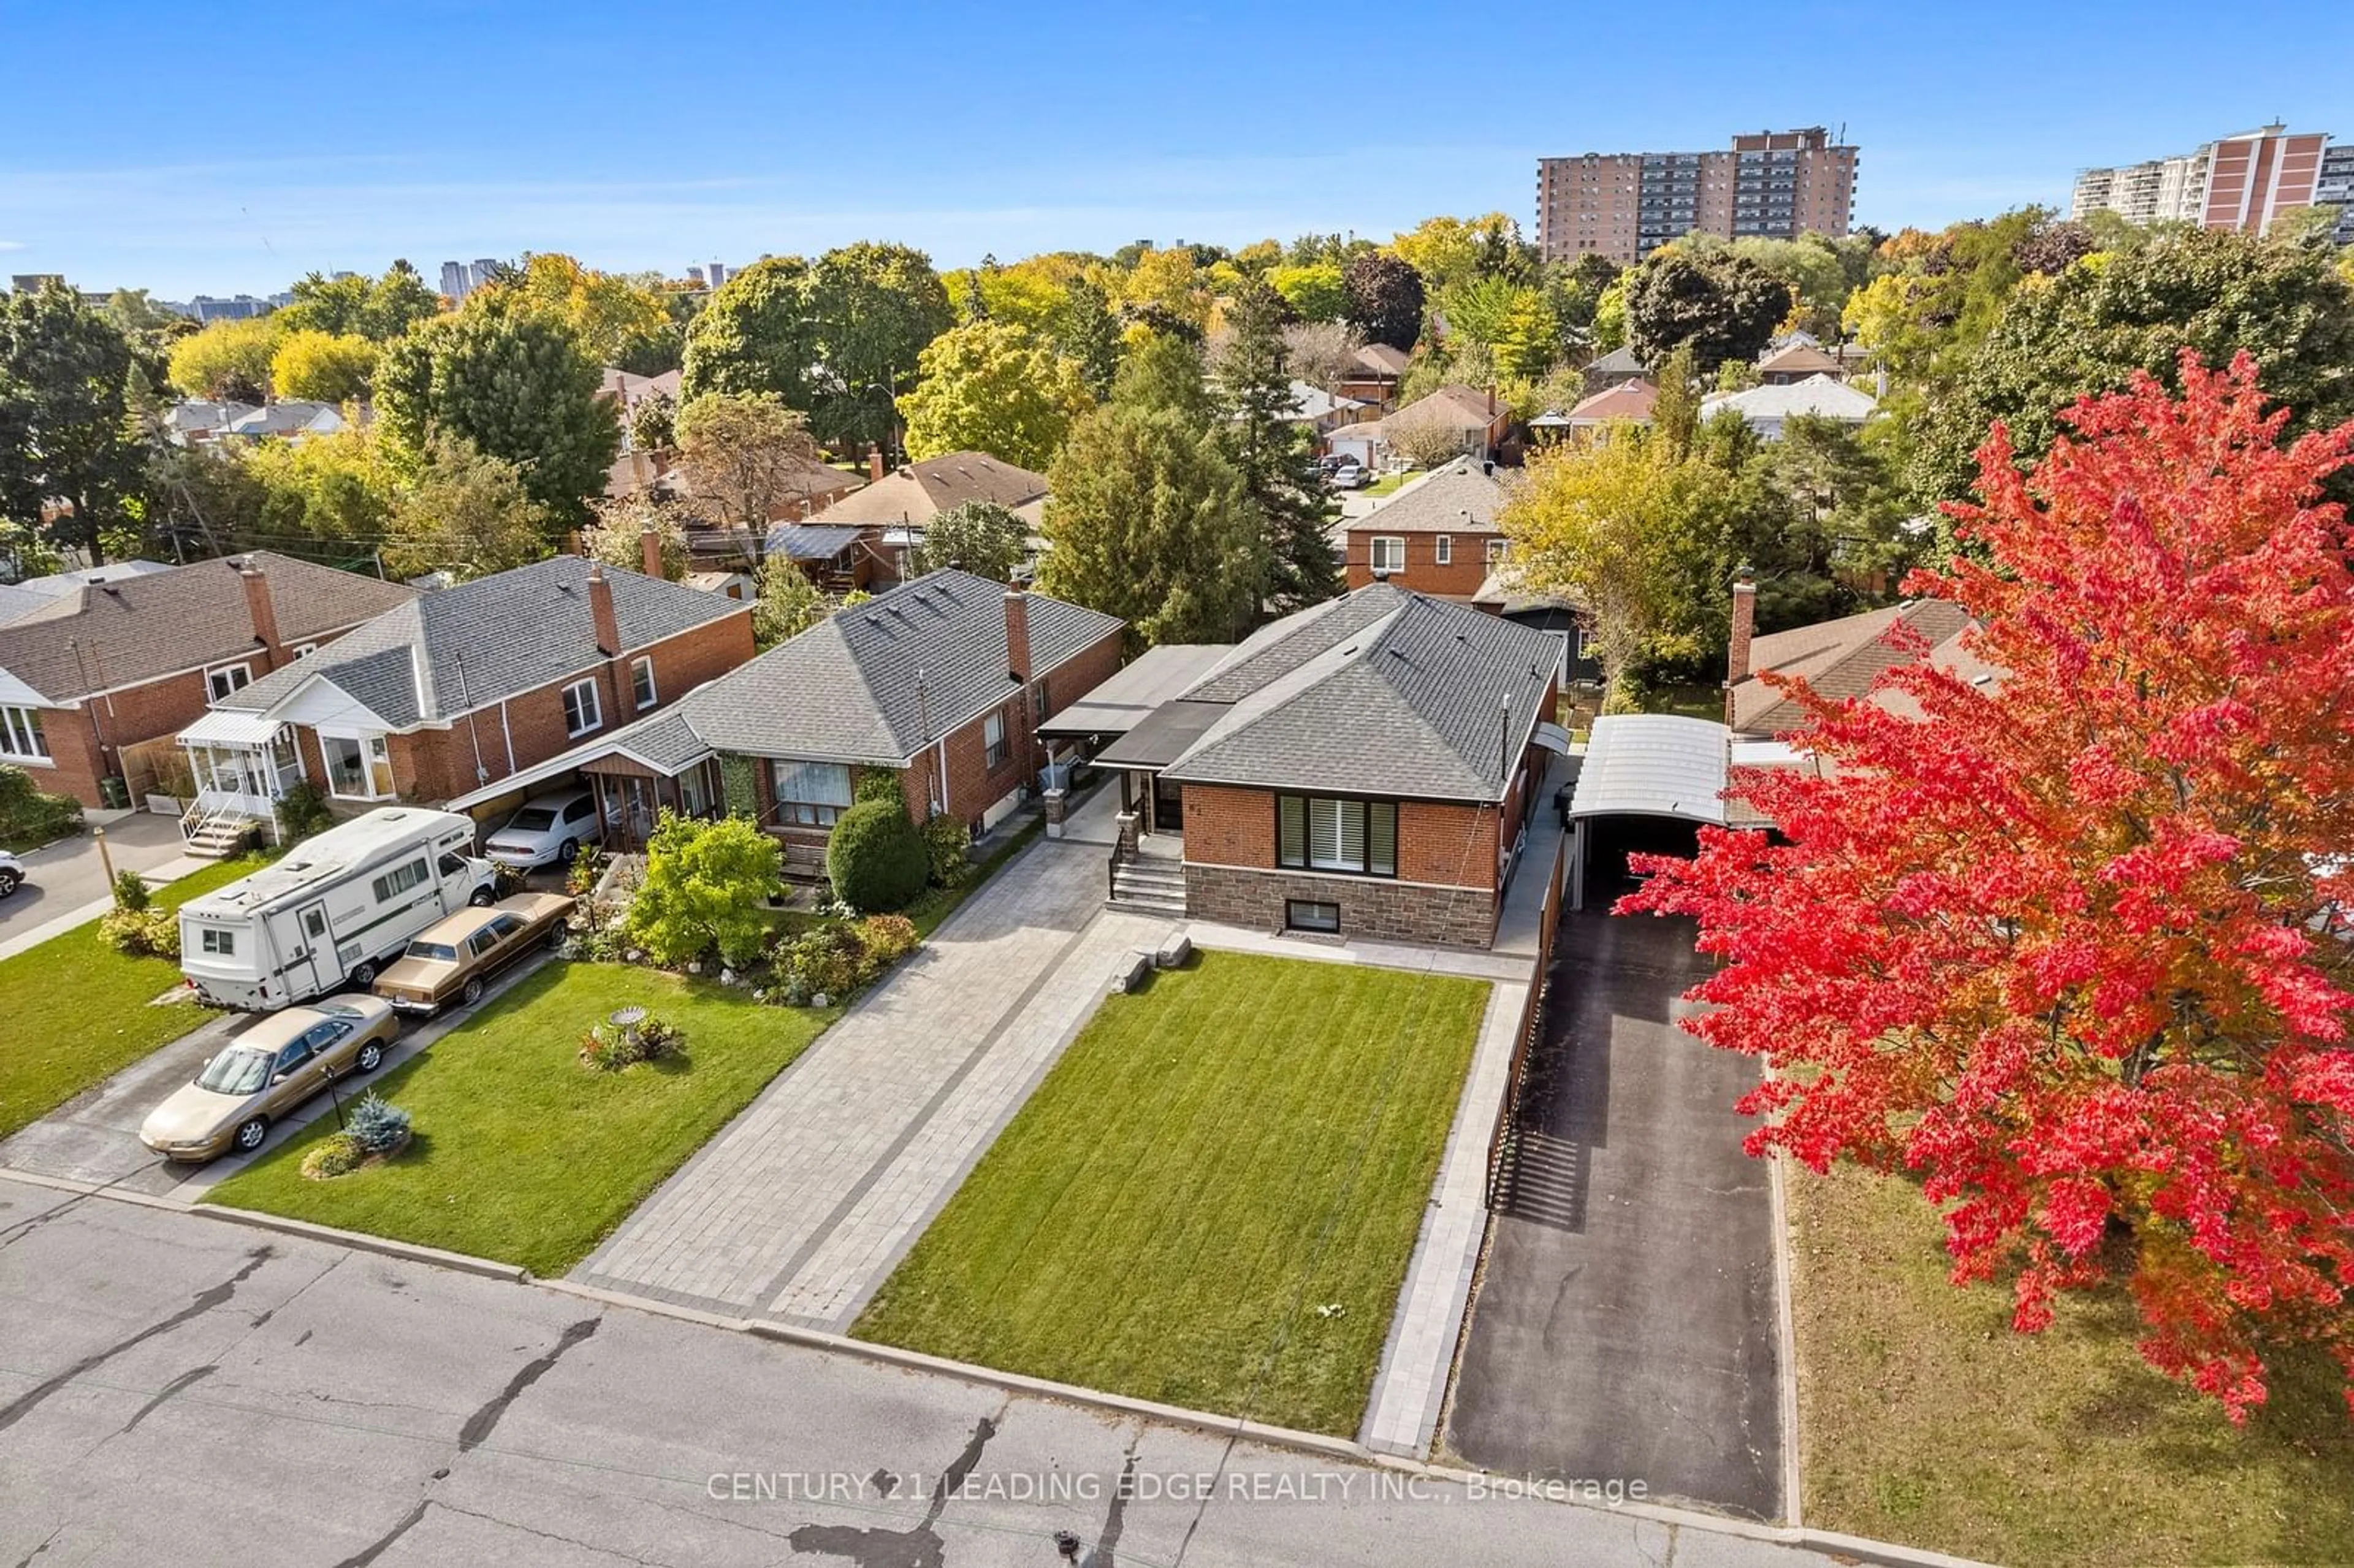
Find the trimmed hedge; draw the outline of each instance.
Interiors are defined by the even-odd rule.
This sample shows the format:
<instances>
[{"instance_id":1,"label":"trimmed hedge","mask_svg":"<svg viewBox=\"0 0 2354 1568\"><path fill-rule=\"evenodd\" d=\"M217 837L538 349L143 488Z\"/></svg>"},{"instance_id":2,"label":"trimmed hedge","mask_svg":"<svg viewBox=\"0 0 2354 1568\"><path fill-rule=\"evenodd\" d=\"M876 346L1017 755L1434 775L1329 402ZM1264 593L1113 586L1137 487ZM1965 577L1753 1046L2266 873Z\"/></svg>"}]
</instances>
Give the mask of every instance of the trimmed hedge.
<instances>
[{"instance_id":1,"label":"trimmed hedge","mask_svg":"<svg viewBox=\"0 0 2354 1568\"><path fill-rule=\"evenodd\" d=\"M900 910L923 892L930 877L931 859L924 837L909 819L903 804L877 800L855 804L842 813L827 843L826 866L837 899L865 914Z\"/></svg>"}]
</instances>

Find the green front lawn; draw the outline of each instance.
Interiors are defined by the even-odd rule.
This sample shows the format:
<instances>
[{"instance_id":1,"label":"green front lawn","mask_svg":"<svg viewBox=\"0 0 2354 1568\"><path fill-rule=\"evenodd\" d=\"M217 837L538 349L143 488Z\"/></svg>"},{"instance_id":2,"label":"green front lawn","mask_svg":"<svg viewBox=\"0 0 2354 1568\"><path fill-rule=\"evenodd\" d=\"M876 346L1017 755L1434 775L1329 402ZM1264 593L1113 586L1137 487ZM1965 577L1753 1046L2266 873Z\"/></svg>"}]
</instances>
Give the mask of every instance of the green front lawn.
<instances>
[{"instance_id":1,"label":"green front lawn","mask_svg":"<svg viewBox=\"0 0 2354 1568\"><path fill-rule=\"evenodd\" d=\"M1420 477L1423 471L1410 470L1389 475L1371 482L1359 493L1370 496L1385 496L1393 493L1411 480Z\"/></svg>"},{"instance_id":2,"label":"green front lawn","mask_svg":"<svg viewBox=\"0 0 2354 1568\"><path fill-rule=\"evenodd\" d=\"M0 1137L15 1131L215 1015L214 1011L193 1004L147 1005L183 979L177 963L168 959L126 959L101 944L95 921L60 934L0 962ZM154 905L166 909L250 873L264 862L253 856L212 865L156 891Z\"/></svg>"},{"instance_id":3,"label":"green front lawn","mask_svg":"<svg viewBox=\"0 0 2354 1568\"><path fill-rule=\"evenodd\" d=\"M1488 999L1486 982L1214 952L1104 1004L858 1320L856 1336L1085 1386L1318 1431L1352 1436L1363 1414Z\"/></svg>"},{"instance_id":4,"label":"green front lawn","mask_svg":"<svg viewBox=\"0 0 2354 1568\"><path fill-rule=\"evenodd\" d=\"M303 1152L336 1128L331 1115L213 1190L207 1200L518 1264L543 1277L559 1276L588 1255L610 1231L810 1044L836 1013L755 1004L747 992L637 967L552 961L372 1086L415 1118L412 1145L394 1161L325 1182L304 1180L299 1170ZM598 1074L578 1065L581 1034L617 1008L642 1004L684 1031L684 1059Z\"/></svg>"},{"instance_id":5,"label":"green front lawn","mask_svg":"<svg viewBox=\"0 0 2354 1568\"><path fill-rule=\"evenodd\" d=\"M1805 1517L1809 1525L1995 1562L2020 1564L2343 1563L2354 1561L2354 1421L2320 1358L2297 1358L2273 1372L2271 1402L2243 1428L2232 1427L2217 1404L2152 1371L2136 1352L2137 1316L2122 1290L2062 1300L2056 1323L2038 1336L2013 1333L2008 1288L1950 1287L1940 1224L1914 1184L1844 1168L1825 1178L1789 1172Z\"/></svg>"}]
</instances>

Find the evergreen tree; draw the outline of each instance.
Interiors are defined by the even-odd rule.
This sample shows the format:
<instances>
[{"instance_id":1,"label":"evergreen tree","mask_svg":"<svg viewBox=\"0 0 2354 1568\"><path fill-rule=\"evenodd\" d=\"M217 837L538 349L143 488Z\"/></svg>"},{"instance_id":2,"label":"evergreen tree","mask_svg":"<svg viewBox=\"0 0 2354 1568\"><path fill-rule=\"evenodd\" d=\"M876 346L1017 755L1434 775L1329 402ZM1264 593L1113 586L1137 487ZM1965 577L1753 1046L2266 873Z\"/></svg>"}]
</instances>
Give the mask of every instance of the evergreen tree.
<instances>
[{"instance_id":1,"label":"evergreen tree","mask_svg":"<svg viewBox=\"0 0 2354 1568\"><path fill-rule=\"evenodd\" d=\"M1120 337L1107 292L1096 282L1083 275L1071 279L1059 305L1052 313L1047 330L1059 353L1077 364L1089 390L1099 399L1109 397L1121 357Z\"/></svg>"},{"instance_id":2,"label":"evergreen tree","mask_svg":"<svg viewBox=\"0 0 2354 1568\"><path fill-rule=\"evenodd\" d=\"M1265 283L1253 282L1229 300L1226 317L1234 334L1219 361L1218 387L1227 418L1220 428L1225 454L1238 471L1264 531L1267 576L1259 594L1262 607L1276 613L1287 613L1339 593L1342 578L1326 528L1332 513L1310 431L1297 421L1297 407L1282 330L1287 311L1281 296Z\"/></svg>"},{"instance_id":3,"label":"evergreen tree","mask_svg":"<svg viewBox=\"0 0 2354 1568\"><path fill-rule=\"evenodd\" d=\"M102 559L102 533L125 524L143 481L144 453L133 432L130 398L134 360L132 345L113 320L69 289L50 285L0 297L0 519L30 529L41 526L44 503L64 499L71 508L45 524L51 544L89 548L93 561Z\"/></svg>"}]
</instances>

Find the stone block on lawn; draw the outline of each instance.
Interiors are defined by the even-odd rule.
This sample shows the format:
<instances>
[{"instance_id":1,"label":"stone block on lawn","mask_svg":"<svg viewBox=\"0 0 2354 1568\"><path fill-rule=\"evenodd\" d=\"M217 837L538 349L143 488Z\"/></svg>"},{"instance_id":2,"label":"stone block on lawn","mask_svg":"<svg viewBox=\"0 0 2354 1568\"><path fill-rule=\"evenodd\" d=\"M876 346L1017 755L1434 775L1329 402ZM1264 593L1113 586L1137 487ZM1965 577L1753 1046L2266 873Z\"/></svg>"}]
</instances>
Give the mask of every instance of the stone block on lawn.
<instances>
[{"instance_id":1,"label":"stone block on lawn","mask_svg":"<svg viewBox=\"0 0 2354 1568\"><path fill-rule=\"evenodd\" d=\"M1109 991L1117 994L1133 993L1154 969L1154 956L1150 951L1134 950L1125 956L1115 969L1110 979Z\"/></svg>"},{"instance_id":2,"label":"stone block on lawn","mask_svg":"<svg viewBox=\"0 0 2354 1568\"><path fill-rule=\"evenodd\" d=\"M1162 941L1153 954L1155 968L1165 969L1177 968L1184 964L1192 956L1193 947L1189 937L1181 932L1172 934Z\"/></svg>"}]
</instances>

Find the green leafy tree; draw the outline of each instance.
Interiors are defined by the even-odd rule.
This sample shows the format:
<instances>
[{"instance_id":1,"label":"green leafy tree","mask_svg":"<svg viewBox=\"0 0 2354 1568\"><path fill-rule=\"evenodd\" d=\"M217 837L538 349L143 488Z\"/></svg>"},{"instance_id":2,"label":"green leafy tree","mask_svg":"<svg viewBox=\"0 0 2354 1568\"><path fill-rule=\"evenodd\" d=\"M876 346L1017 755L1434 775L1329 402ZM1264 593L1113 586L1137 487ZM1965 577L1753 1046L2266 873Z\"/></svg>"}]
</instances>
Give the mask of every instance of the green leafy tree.
<instances>
[{"instance_id":1,"label":"green leafy tree","mask_svg":"<svg viewBox=\"0 0 2354 1568\"><path fill-rule=\"evenodd\" d=\"M658 963L673 967L716 954L727 963L748 963L758 958L770 934L766 914L768 900L781 891L781 851L778 842L748 820L730 816L708 821L664 811L648 842L646 873L628 915L627 934Z\"/></svg>"},{"instance_id":2,"label":"green leafy tree","mask_svg":"<svg viewBox=\"0 0 2354 1568\"><path fill-rule=\"evenodd\" d=\"M1343 270L1344 305L1342 318L1364 341L1389 344L1403 349L1411 348L1421 335L1426 292L1423 278L1411 264L1392 254L1368 250L1350 260Z\"/></svg>"},{"instance_id":3,"label":"green leafy tree","mask_svg":"<svg viewBox=\"0 0 2354 1568\"><path fill-rule=\"evenodd\" d=\"M1108 398L1121 358L1121 338L1107 291L1093 280L1083 275L1073 277L1044 326L1057 351L1078 366L1084 384L1097 399Z\"/></svg>"},{"instance_id":4,"label":"green leafy tree","mask_svg":"<svg viewBox=\"0 0 2354 1568\"><path fill-rule=\"evenodd\" d=\"M1096 403L1079 367L1021 327L983 320L949 330L932 342L919 355L917 388L901 400L908 455L916 461L962 450L981 450L1023 468L1042 469L1066 436L1072 421Z\"/></svg>"},{"instance_id":5,"label":"green leafy tree","mask_svg":"<svg viewBox=\"0 0 2354 1568\"><path fill-rule=\"evenodd\" d=\"M1233 335L1218 362L1218 392L1226 418L1219 423L1225 454L1242 478L1246 495L1264 529L1267 577L1258 596L1264 607L1283 614L1339 593L1342 581L1327 531L1333 511L1315 455L1313 433L1299 424L1283 331L1285 313L1280 296L1266 284L1250 283L1233 298L1226 313Z\"/></svg>"},{"instance_id":6,"label":"green leafy tree","mask_svg":"<svg viewBox=\"0 0 2354 1568\"><path fill-rule=\"evenodd\" d=\"M1050 492L1044 528L1052 545L1040 567L1042 590L1125 619L1130 645L1232 641L1251 614L1266 576L1263 531L1243 479L1209 434L1175 408L1132 405L1117 399L1082 418L1049 470Z\"/></svg>"},{"instance_id":7,"label":"green leafy tree","mask_svg":"<svg viewBox=\"0 0 2354 1568\"><path fill-rule=\"evenodd\" d=\"M1426 219L1415 229L1394 236L1390 249L1419 273L1434 295L1482 275L1498 277L1508 282L1526 282L1533 278L1536 269L1534 253L1522 238L1517 221L1504 213L1495 212L1468 220L1444 216Z\"/></svg>"},{"instance_id":8,"label":"green leafy tree","mask_svg":"<svg viewBox=\"0 0 2354 1568\"><path fill-rule=\"evenodd\" d=\"M1341 264L1327 260L1302 266L1280 266L1270 269L1265 281L1281 295L1300 321L1322 323L1341 321L1345 313L1347 301Z\"/></svg>"},{"instance_id":9,"label":"green leafy tree","mask_svg":"<svg viewBox=\"0 0 2354 1568\"><path fill-rule=\"evenodd\" d=\"M131 397L135 355L123 332L106 313L83 302L77 291L48 285L0 296L0 517L54 546L83 547L101 558L101 539L129 521L144 476L143 445L136 434ZM62 499L71 510L44 524L44 503Z\"/></svg>"},{"instance_id":10,"label":"green leafy tree","mask_svg":"<svg viewBox=\"0 0 2354 1568\"><path fill-rule=\"evenodd\" d=\"M894 399L914 386L922 350L956 322L945 289L924 252L895 243L861 242L826 252L810 270L806 288L807 309L815 327L821 370L809 409L811 429L827 442L891 444L896 437Z\"/></svg>"},{"instance_id":11,"label":"green leafy tree","mask_svg":"<svg viewBox=\"0 0 2354 1568\"><path fill-rule=\"evenodd\" d=\"M1012 582L1029 554L1029 527L1013 511L993 503L973 500L938 514L925 525L924 541L917 556L919 571L953 567L1000 582Z\"/></svg>"},{"instance_id":12,"label":"green leafy tree","mask_svg":"<svg viewBox=\"0 0 2354 1568\"><path fill-rule=\"evenodd\" d=\"M1991 329L1931 406L1914 457L1914 483L1917 500L1960 499L1970 493L1976 470L1973 454L1997 419L2002 421L2020 461L2034 461L2049 449L2059 415L2081 397L2125 388L2136 371L2147 371L2170 390L2180 390L2179 351L2190 347L2210 367L2221 367L2239 350L2251 353L2264 368L2266 394L2293 410L2292 430L2329 429L2354 416L2354 291L2334 271L2331 253L2291 240L2219 230L2187 228L2153 237L2137 249L2087 258L2058 276L2014 290Z\"/></svg>"},{"instance_id":13,"label":"green leafy tree","mask_svg":"<svg viewBox=\"0 0 2354 1568\"><path fill-rule=\"evenodd\" d=\"M380 276L373 280L357 274L330 279L314 271L292 285L292 301L275 314L281 330L320 332L334 335L356 335L379 344L390 342L442 313L443 300L406 260L397 260Z\"/></svg>"},{"instance_id":14,"label":"green leafy tree","mask_svg":"<svg viewBox=\"0 0 2354 1568\"><path fill-rule=\"evenodd\" d=\"M765 556L758 569L756 580L758 594L754 606L755 633L764 646L786 641L819 623L832 612L833 606L798 565L781 553Z\"/></svg>"},{"instance_id":15,"label":"green leafy tree","mask_svg":"<svg viewBox=\"0 0 2354 1568\"><path fill-rule=\"evenodd\" d=\"M270 361L270 381L277 397L340 404L366 397L379 350L375 342L356 334L335 335L305 329L286 333L280 338Z\"/></svg>"},{"instance_id":16,"label":"green leafy tree","mask_svg":"<svg viewBox=\"0 0 2354 1568\"><path fill-rule=\"evenodd\" d=\"M895 799L864 800L843 810L829 837L826 854L827 871L837 898L864 913L885 913L903 908L923 892L930 877L930 857L923 834L910 819L903 800Z\"/></svg>"},{"instance_id":17,"label":"green leafy tree","mask_svg":"<svg viewBox=\"0 0 2354 1568\"><path fill-rule=\"evenodd\" d=\"M788 408L807 411L811 401L810 376L820 356L815 324L808 306L809 263L800 257L768 258L737 271L716 291L687 327L680 397L683 405L708 393L773 394Z\"/></svg>"},{"instance_id":18,"label":"green leafy tree","mask_svg":"<svg viewBox=\"0 0 2354 1568\"><path fill-rule=\"evenodd\" d=\"M1727 359L1754 359L1766 345L1792 306L1789 286L1737 255L1702 260L1670 250L1648 260L1631 271L1626 295L1627 344L1644 364L1657 365L1678 347L1690 346L1697 365L1711 370Z\"/></svg>"},{"instance_id":19,"label":"green leafy tree","mask_svg":"<svg viewBox=\"0 0 2354 1568\"><path fill-rule=\"evenodd\" d=\"M1206 380L1201 344L1181 334L1152 332L1140 334L1131 344L1114 380L1112 401L1132 408L1156 408L1171 411L1196 429L1206 430L1216 414L1215 400Z\"/></svg>"},{"instance_id":20,"label":"green leafy tree","mask_svg":"<svg viewBox=\"0 0 2354 1568\"><path fill-rule=\"evenodd\" d=\"M254 446L242 459L246 473L261 488L256 536L236 541L239 547L263 546L338 567L373 566L376 548L389 538L394 510L399 497L405 455L389 451L378 425L354 425L339 431L297 442L266 441Z\"/></svg>"},{"instance_id":21,"label":"green leafy tree","mask_svg":"<svg viewBox=\"0 0 2354 1568\"><path fill-rule=\"evenodd\" d=\"M268 493L242 452L205 444L182 447L158 441L145 448L146 472L143 486L148 531L160 554L180 558L227 555L241 542L256 542L265 531L262 517Z\"/></svg>"},{"instance_id":22,"label":"green leafy tree","mask_svg":"<svg viewBox=\"0 0 2354 1568\"><path fill-rule=\"evenodd\" d=\"M269 393L271 365L282 327L272 316L217 321L200 331L177 341L169 352L168 371L171 385L189 398L230 399L259 405Z\"/></svg>"},{"instance_id":23,"label":"green leafy tree","mask_svg":"<svg viewBox=\"0 0 2354 1568\"><path fill-rule=\"evenodd\" d=\"M376 407L385 426L408 450L423 452L434 432L461 438L482 452L514 464L557 530L584 525L590 516L588 499L602 493L620 441L615 406L603 393L601 371L571 332L560 324L495 299L434 321L386 348L376 376Z\"/></svg>"},{"instance_id":24,"label":"green leafy tree","mask_svg":"<svg viewBox=\"0 0 2354 1568\"><path fill-rule=\"evenodd\" d=\"M545 506L531 496L517 465L481 452L456 437L436 436L414 470L397 483L388 520L389 534L382 556L387 573L406 578L444 569L461 580L493 574L544 558L549 552L549 527Z\"/></svg>"},{"instance_id":25,"label":"green leafy tree","mask_svg":"<svg viewBox=\"0 0 2354 1568\"><path fill-rule=\"evenodd\" d=\"M1627 299L1632 280L1631 268L1608 282L1597 297L1590 330L1591 344L1597 354L1606 354L1626 345L1628 339Z\"/></svg>"},{"instance_id":26,"label":"green leafy tree","mask_svg":"<svg viewBox=\"0 0 2354 1568\"><path fill-rule=\"evenodd\" d=\"M684 337L658 294L623 275L593 270L560 252L531 255L520 271L500 286L524 311L546 317L569 329L593 361L636 374L653 375L679 366Z\"/></svg>"},{"instance_id":27,"label":"green leafy tree","mask_svg":"<svg viewBox=\"0 0 2354 1568\"><path fill-rule=\"evenodd\" d=\"M651 531L656 537L664 579L682 581L693 566L690 539L674 509L642 493L601 502L597 504L598 521L581 535L582 554L609 567L642 573L644 569L643 535Z\"/></svg>"},{"instance_id":28,"label":"green leafy tree","mask_svg":"<svg viewBox=\"0 0 2354 1568\"><path fill-rule=\"evenodd\" d=\"M802 414L786 406L777 395L706 393L687 402L677 419L679 463L695 494L717 505L727 522L759 530L792 503L812 501L816 484L826 477Z\"/></svg>"},{"instance_id":29,"label":"green leafy tree","mask_svg":"<svg viewBox=\"0 0 2354 1568\"><path fill-rule=\"evenodd\" d=\"M678 407L675 399L667 392L655 390L644 394L630 411L628 426L631 444L636 450L650 451L665 450L675 445Z\"/></svg>"}]
</instances>

